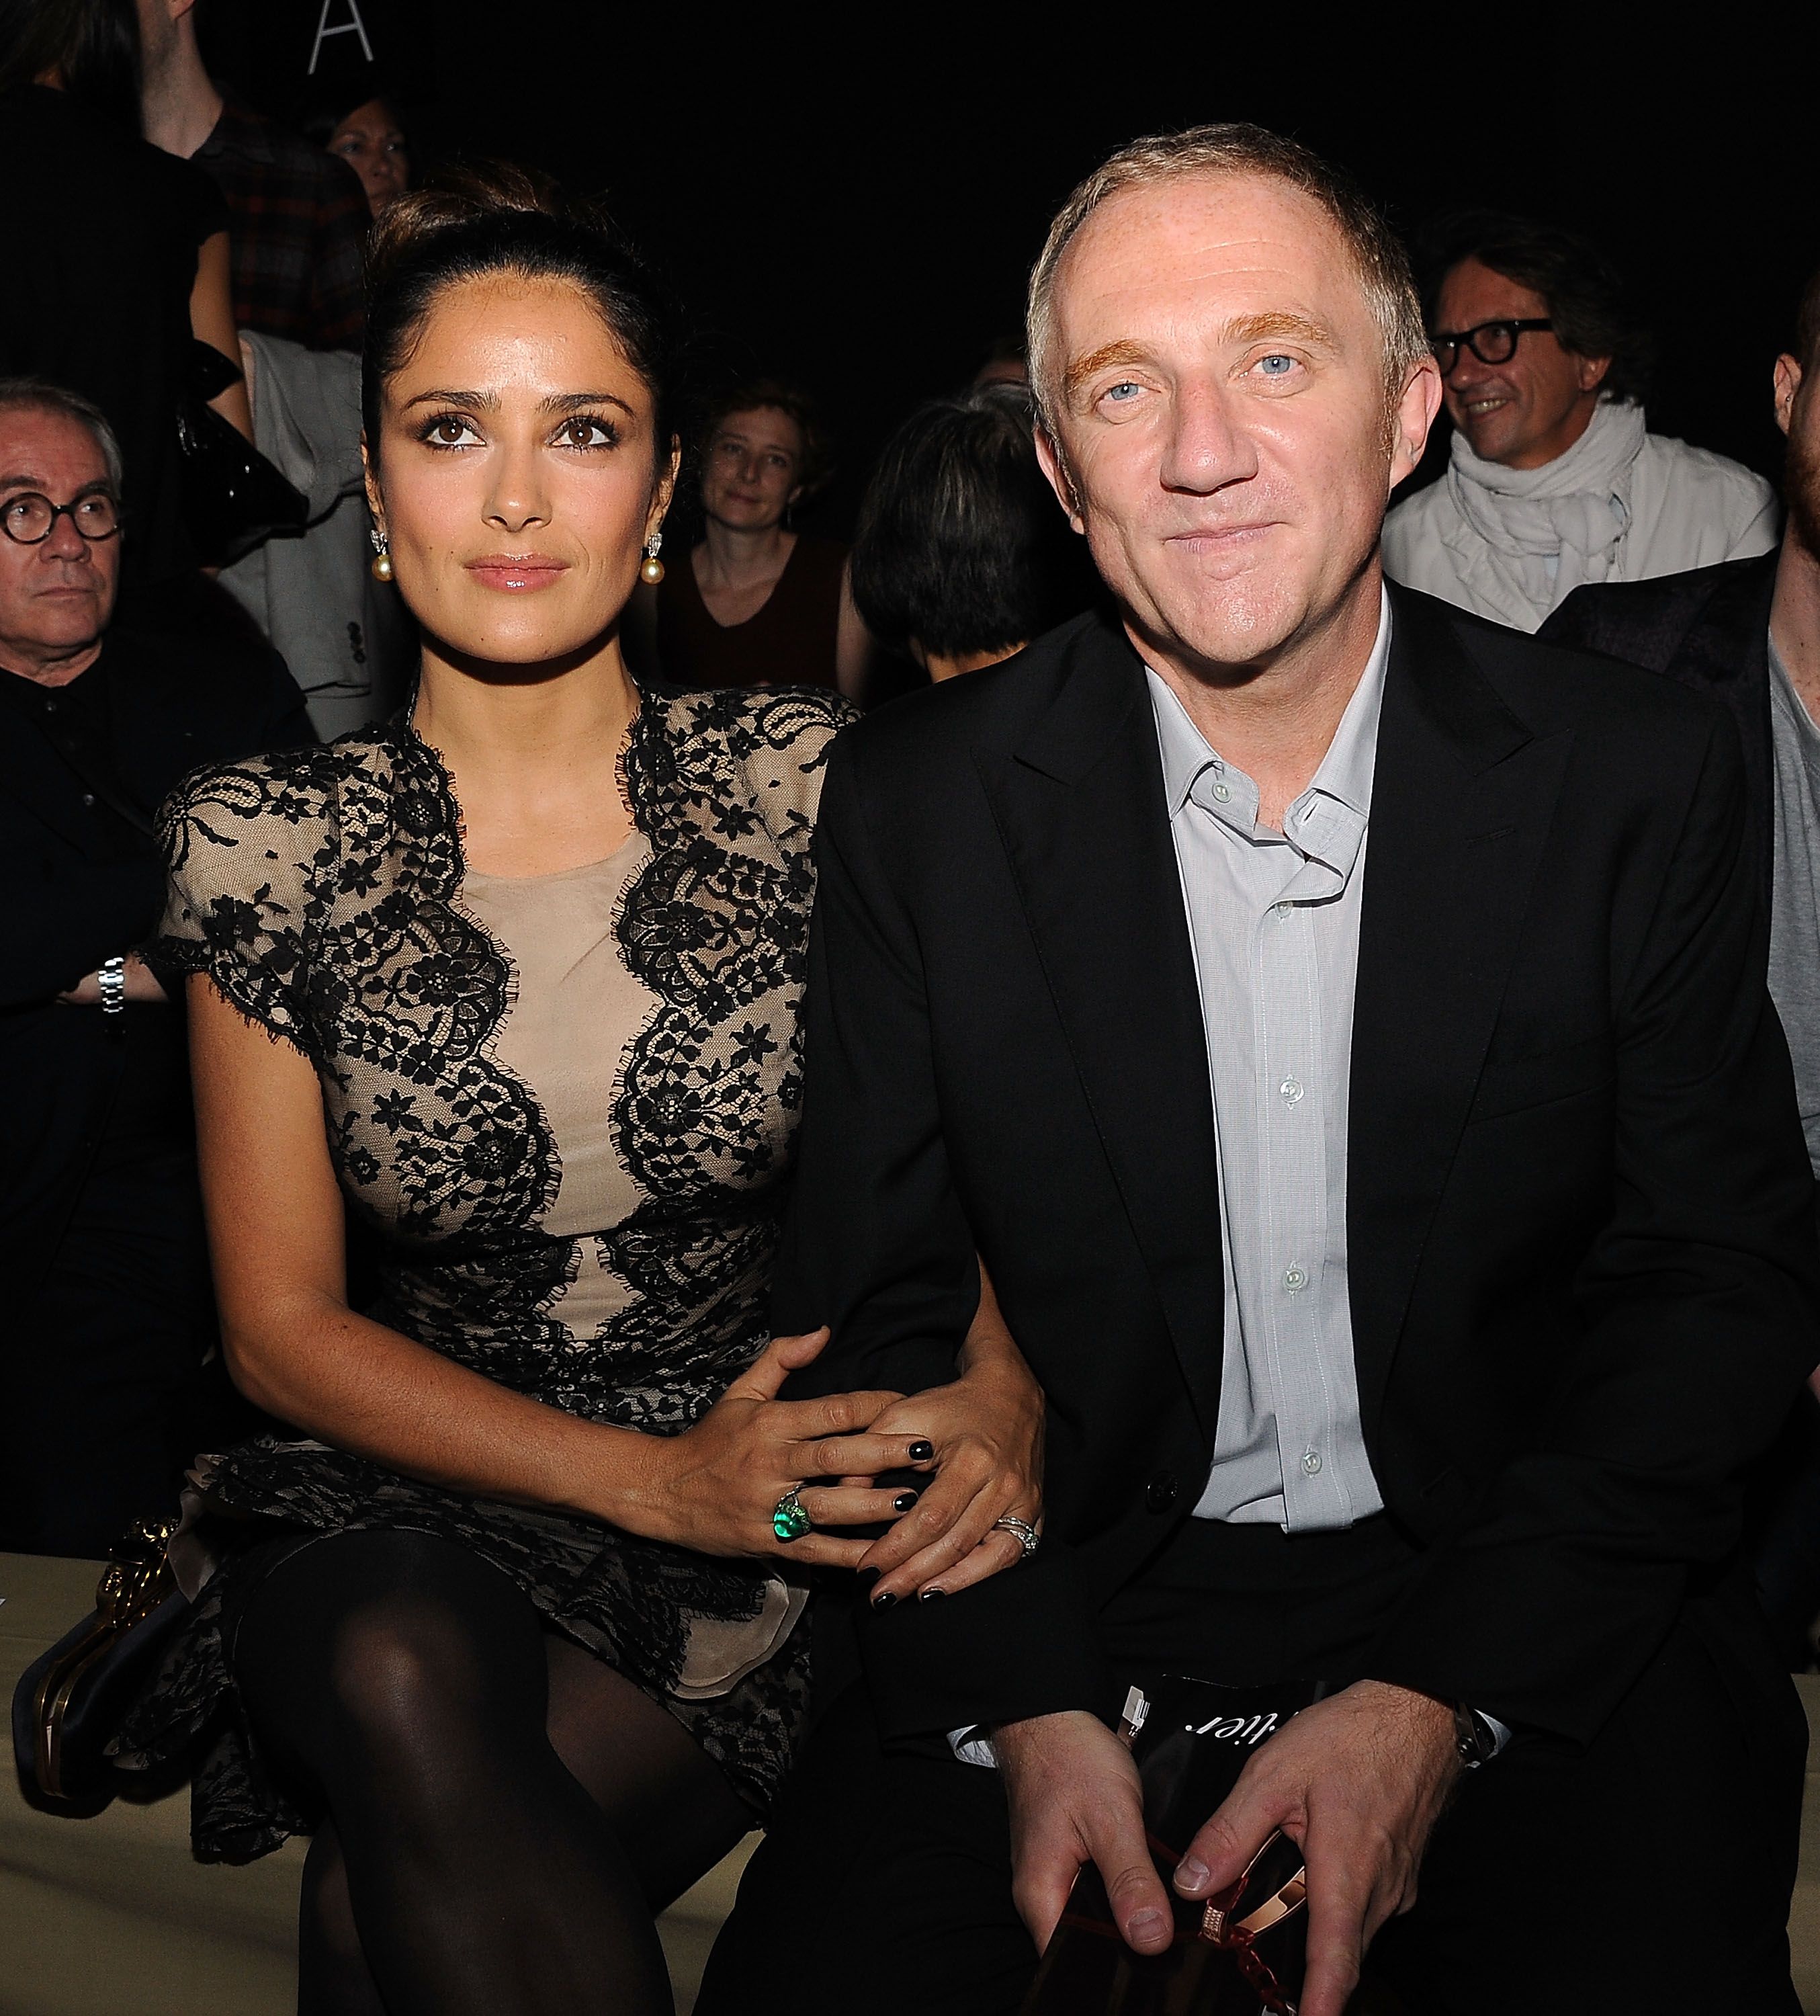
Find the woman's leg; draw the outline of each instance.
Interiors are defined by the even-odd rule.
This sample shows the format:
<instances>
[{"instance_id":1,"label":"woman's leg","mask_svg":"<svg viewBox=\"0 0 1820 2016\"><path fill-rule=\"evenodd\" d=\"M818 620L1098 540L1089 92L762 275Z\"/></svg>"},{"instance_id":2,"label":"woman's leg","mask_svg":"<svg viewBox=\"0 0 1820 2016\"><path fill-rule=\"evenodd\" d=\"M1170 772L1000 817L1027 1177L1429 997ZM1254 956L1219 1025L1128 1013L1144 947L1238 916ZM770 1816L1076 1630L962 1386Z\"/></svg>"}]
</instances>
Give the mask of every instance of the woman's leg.
<instances>
[{"instance_id":1,"label":"woman's leg","mask_svg":"<svg viewBox=\"0 0 1820 2016\"><path fill-rule=\"evenodd\" d=\"M415 1533L343 1534L312 1544L276 1568L250 1602L235 1647L235 1669L255 1728L281 1763L307 1773L322 1789L334 1830L310 1859L303 1985L308 2016L541 2016L547 2011L667 2012L671 1997L646 1895L688 1865L692 1831L703 1869L723 1850L738 1801L672 1719L627 1683L592 1694L619 1723L618 1736L564 1738L620 1816L617 1825L559 1755L545 1723L554 1705L561 1724L587 1724L581 1679L564 1681L552 1702L541 1620L510 1580L460 1546ZM354 1967L349 1910L371 1982Z\"/></svg>"}]
</instances>

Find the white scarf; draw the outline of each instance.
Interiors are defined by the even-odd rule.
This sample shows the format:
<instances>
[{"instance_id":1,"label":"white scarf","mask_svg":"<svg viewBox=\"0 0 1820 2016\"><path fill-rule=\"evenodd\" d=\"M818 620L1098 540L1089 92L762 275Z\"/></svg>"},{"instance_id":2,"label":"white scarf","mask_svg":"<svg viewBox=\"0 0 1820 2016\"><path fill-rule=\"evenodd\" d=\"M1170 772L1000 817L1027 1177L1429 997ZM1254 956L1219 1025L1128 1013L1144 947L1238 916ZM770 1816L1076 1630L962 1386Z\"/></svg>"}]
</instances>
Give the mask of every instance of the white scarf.
<instances>
[{"instance_id":1,"label":"white scarf","mask_svg":"<svg viewBox=\"0 0 1820 2016\"><path fill-rule=\"evenodd\" d=\"M1466 567L1479 603L1512 625L1530 632L1577 587L1610 578L1631 515L1628 502L1631 471L1646 439L1644 410L1636 404L1601 402L1580 438L1565 453L1538 468L1516 471L1479 457L1456 430L1445 481L1451 499L1478 545ZM1556 560L1552 579L1548 561Z\"/></svg>"}]
</instances>

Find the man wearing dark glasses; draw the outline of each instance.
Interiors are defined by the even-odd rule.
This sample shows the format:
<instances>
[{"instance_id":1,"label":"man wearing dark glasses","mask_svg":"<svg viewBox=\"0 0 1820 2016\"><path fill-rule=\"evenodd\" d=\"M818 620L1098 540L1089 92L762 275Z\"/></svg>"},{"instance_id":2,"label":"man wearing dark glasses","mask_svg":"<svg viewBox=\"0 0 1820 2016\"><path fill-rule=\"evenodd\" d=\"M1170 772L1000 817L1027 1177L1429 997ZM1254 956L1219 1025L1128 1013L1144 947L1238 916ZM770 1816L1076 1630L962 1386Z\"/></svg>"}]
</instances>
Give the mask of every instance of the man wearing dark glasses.
<instances>
[{"instance_id":1,"label":"man wearing dark glasses","mask_svg":"<svg viewBox=\"0 0 1820 2016\"><path fill-rule=\"evenodd\" d=\"M153 643L112 628L123 541L120 450L100 410L60 387L0 379L0 853L9 895L8 928L0 937L0 1097L7 1152L0 1160L0 1272L8 1318L0 1334L0 1549L95 1556L135 1517L169 1510L213 1321L192 1171L183 1027L156 976L133 954L162 912L163 868L153 823L164 793L195 765L314 740L298 690L280 661L214 639Z\"/></svg>"},{"instance_id":2,"label":"man wearing dark glasses","mask_svg":"<svg viewBox=\"0 0 1820 2016\"><path fill-rule=\"evenodd\" d=\"M1728 459L1646 430L1642 405L1644 347L1625 320L1618 279L1592 247L1569 233L1512 219L1482 219L1456 247L1430 304L1433 347L1455 432L1446 473L1390 513L1383 535L1390 576L1498 621L1530 632L1581 584L1639 580L1764 553L1775 543L1774 493L1761 478Z\"/></svg>"}]
</instances>

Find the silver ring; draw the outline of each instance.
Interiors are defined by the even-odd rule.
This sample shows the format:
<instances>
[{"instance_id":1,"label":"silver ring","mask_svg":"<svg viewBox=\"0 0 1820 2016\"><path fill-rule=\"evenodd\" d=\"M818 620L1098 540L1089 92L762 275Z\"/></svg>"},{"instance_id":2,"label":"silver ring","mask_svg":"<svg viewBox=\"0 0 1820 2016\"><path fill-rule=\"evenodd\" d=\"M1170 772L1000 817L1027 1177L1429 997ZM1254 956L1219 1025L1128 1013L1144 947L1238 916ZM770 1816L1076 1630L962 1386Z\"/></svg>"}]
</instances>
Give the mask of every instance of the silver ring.
<instances>
[{"instance_id":1,"label":"silver ring","mask_svg":"<svg viewBox=\"0 0 1820 2016\"><path fill-rule=\"evenodd\" d=\"M1018 1540L1023 1560L1027 1561L1034 1554L1040 1544L1040 1535L1036 1528L1030 1523L1012 1515L1007 1515L994 1521L994 1529L1009 1532Z\"/></svg>"}]
</instances>

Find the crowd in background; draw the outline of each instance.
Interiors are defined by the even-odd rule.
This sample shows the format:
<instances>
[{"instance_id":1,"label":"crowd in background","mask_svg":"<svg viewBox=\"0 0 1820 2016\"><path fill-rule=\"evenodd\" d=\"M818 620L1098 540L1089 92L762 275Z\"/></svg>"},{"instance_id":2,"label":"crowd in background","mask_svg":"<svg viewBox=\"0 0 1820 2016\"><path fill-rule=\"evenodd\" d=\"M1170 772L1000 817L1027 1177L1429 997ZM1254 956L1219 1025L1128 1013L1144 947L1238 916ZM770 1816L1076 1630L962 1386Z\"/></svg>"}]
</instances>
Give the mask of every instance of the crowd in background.
<instances>
[{"instance_id":1,"label":"crowd in background","mask_svg":"<svg viewBox=\"0 0 1820 2016\"><path fill-rule=\"evenodd\" d=\"M163 880L154 829L159 801L196 764L336 736L394 712L410 689L413 627L373 557L361 451L363 239L369 222L418 172L407 119L386 87L272 118L209 76L188 0L0 0L0 114L14 158L56 164L58 203L8 202L0 222L0 834L20 906L0 956L0 1055L10 1138L0 1178L0 1261L8 1279L7 1404L0 1409L0 1548L90 1555L170 1495L189 1456L239 1407L216 1363L174 987L131 952L157 922ZM1811 1143L1820 1166L1820 921L1804 848L1820 860L1820 736L1801 699L1816 668L1764 655L1782 513L1770 484L1734 462L1647 430L1648 337L1627 319L1622 278L1578 235L1511 216L1462 216L1428 250L1426 301L1454 434L1445 470L1393 509L1383 544L1390 575L1498 623L1574 638L1674 671L1710 598L1686 600L1686 621L1579 593L1714 568L1762 668L1730 689L1762 789L1764 873L1779 908L1772 974L1793 1046ZM1095 602L1098 581L1038 456L1021 342L982 333L977 380L911 412L876 463L850 545L815 527L836 450L807 391L781 376L708 389L668 531L651 542L625 642L639 675L688 688L813 683L872 707L917 684L977 673ZM1813 470L1797 423L1813 304L1776 388L1794 473ZM1804 1663L1814 1582L1791 1542L1789 1658ZM1804 538L1812 498L1789 502Z\"/></svg>"}]
</instances>

